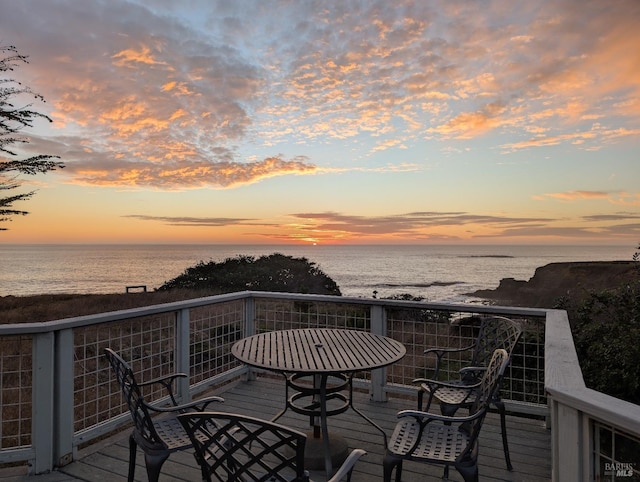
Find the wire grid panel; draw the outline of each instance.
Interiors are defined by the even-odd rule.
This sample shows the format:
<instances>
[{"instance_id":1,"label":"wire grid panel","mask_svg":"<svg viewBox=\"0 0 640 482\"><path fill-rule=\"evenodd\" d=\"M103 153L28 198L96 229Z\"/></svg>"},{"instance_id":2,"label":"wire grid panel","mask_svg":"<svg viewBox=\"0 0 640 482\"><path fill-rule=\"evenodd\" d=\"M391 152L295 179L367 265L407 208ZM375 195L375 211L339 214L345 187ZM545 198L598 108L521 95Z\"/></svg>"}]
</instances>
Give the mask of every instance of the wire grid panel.
<instances>
[{"instance_id":1,"label":"wire grid panel","mask_svg":"<svg viewBox=\"0 0 640 482\"><path fill-rule=\"evenodd\" d=\"M315 328L352 329L364 331L371 331L371 323L370 308L366 306L342 304L312 301L257 299L255 304L256 314L256 333L290 329ZM370 372L359 372L353 376L358 379L368 380L371 376Z\"/></svg>"},{"instance_id":2,"label":"wire grid panel","mask_svg":"<svg viewBox=\"0 0 640 482\"><path fill-rule=\"evenodd\" d=\"M544 385L545 357L544 353L545 335L545 318L510 317L521 324L523 333L513 352L511 361L505 373L501 388L501 395L503 399L539 405L548 405Z\"/></svg>"},{"instance_id":3,"label":"wire grid panel","mask_svg":"<svg viewBox=\"0 0 640 482\"><path fill-rule=\"evenodd\" d=\"M78 328L74 329L74 431L79 431L99 424L128 411L121 390L103 353L104 348L111 348L130 364L138 383L175 373L176 325L176 312L169 312L156 315ZM145 399L151 402L167 395L166 391L160 385L143 389Z\"/></svg>"},{"instance_id":4,"label":"wire grid panel","mask_svg":"<svg viewBox=\"0 0 640 482\"><path fill-rule=\"evenodd\" d=\"M482 319L494 315L469 312L457 312L442 310L394 308L387 310L388 336L402 342L407 349L407 354L401 361L388 368L388 383L410 385L414 378L435 378L436 355L424 355L425 350L431 348L449 348L458 349L470 346L475 342ZM529 319L525 317L512 318L521 323L524 333L514 351L511 362L505 374L501 390L503 399L534 404L547 405L544 387L544 319ZM438 379L444 380L458 379L460 369L470 364L473 351L468 350L450 354L441 359Z\"/></svg>"},{"instance_id":5,"label":"wire grid panel","mask_svg":"<svg viewBox=\"0 0 640 482\"><path fill-rule=\"evenodd\" d=\"M213 377L238 366L242 364L231 355L231 348L234 343L245 336L244 330L245 306L243 300L239 300L190 309L190 383L194 384Z\"/></svg>"},{"instance_id":6,"label":"wire grid panel","mask_svg":"<svg viewBox=\"0 0 640 482\"><path fill-rule=\"evenodd\" d=\"M255 304L256 310L256 331L260 332L304 328L331 328L354 329L369 331L371 326L370 311L368 306L351 305L311 301L257 299Z\"/></svg>"},{"instance_id":7,"label":"wire grid panel","mask_svg":"<svg viewBox=\"0 0 640 482\"><path fill-rule=\"evenodd\" d=\"M463 314L441 310L402 308L392 308L387 310L387 324L388 336L404 344L407 350L407 354L402 360L388 368L388 381L395 384L412 385L412 380L416 378L435 378L436 355L426 356L424 350L431 348L463 348L471 345L475 339L475 332L463 320L472 314ZM442 359L440 365L438 378L444 380L457 378L460 368L469 364L471 357L471 351L458 352Z\"/></svg>"},{"instance_id":8,"label":"wire grid panel","mask_svg":"<svg viewBox=\"0 0 640 482\"><path fill-rule=\"evenodd\" d=\"M0 339L0 449L27 447L31 445L32 417L32 370L32 353L33 341L31 336L5 336Z\"/></svg>"}]
</instances>

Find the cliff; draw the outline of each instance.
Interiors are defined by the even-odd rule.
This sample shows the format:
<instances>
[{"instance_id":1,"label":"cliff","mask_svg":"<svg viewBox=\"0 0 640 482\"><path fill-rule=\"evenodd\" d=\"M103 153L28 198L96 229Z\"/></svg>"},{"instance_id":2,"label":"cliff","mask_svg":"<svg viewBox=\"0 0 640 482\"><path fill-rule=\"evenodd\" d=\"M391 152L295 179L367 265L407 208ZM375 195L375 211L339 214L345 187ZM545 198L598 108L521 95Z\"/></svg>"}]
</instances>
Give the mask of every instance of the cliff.
<instances>
[{"instance_id":1,"label":"cliff","mask_svg":"<svg viewBox=\"0 0 640 482\"><path fill-rule=\"evenodd\" d=\"M502 279L498 287L494 290L478 290L470 295L489 300L498 304L511 306L553 308L559 298L566 297L576 301L586 298L590 293L616 288L623 284L639 279L638 263L631 261L611 261L609 262L579 262L553 263L537 268L532 278L527 281L510 278Z\"/></svg>"}]
</instances>

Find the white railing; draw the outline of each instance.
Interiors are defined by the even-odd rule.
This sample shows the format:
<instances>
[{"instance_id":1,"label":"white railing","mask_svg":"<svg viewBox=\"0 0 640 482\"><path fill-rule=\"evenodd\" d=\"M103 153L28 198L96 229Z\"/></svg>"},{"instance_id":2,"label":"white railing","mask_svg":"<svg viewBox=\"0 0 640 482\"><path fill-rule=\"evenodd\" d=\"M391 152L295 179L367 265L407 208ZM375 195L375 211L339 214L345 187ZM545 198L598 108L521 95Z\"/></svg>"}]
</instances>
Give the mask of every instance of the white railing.
<instances>
[{"instance_id":1,"label":"white railing","mask_svg":"<svg viewBox=\"0 0 640 482\"><path fill-rule=\"evenodd\" d=\"M545 350L545 384L551 416L552 444L552 475L554 481L622 480L633 475L637 481L640 476L640 411L640 406L610 396L586 387L583 378L565 311L549 310L547 314ZM634 454L635 460L621 457L622 445L628 447L635 445L635 449L626 450ZM602 440L603 434L608 432L613 440L609 442ZM616 451L616 438L619 446Z\"/></svg>"},{"instance_id":2,"label":"white railing","mask_svg":"<svg viewBox=\"0 0 640 482\"><path fill-rule=\"evenodd\" d=\"M244 292L43 323L0 325L0 463L28 462L30 473L42 473L75 460L80 447L130 421L128 412L101 351L110 346L129 360L142 380L178 371L189 373L189 379L177 388L181 400L248 372L231 356L230 349L234 341L257 332L299 327L322 326L367 330L393 337L407 346L407 356L396 365L367 374L361 383L369 387L373 400L383 401L389 393L415 392L411 379L428 374L429 366L421 354L426 346L465 346L474 337L469 321L492 313L519 319L525 327L520 353L516 353L505 380L503 397L512 411L547 416L550 407L553 438L553 471L555 480L589 480L601 453L596 447L595 421L634 437L640 436L640 408L584 388L565 312L560 311L462 304L431 303L261 292ZM453 374L465 360L460 359L449 368ZM161 403L159 392L144 395Z\"/></svg>"}]
</instances>

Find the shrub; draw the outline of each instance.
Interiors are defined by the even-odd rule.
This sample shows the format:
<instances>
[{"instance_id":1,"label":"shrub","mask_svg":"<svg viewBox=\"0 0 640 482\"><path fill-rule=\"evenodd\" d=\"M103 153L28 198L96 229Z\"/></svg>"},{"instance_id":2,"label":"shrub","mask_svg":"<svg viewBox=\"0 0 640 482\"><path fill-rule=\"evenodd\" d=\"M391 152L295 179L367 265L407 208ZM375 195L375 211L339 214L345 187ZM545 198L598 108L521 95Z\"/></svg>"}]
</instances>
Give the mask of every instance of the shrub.
<instances>
[{"instance_id":1,"label":"shrub","mask_svg":"<svg viewBox=\"0 0 640 482\"><path fill-rule=\"evenodd\" d=\"M586 384L591 388L634 403L640 404L640 326L640 282L635 282L614 290L595 293L578 309L573 320L573 329L577 352Z\"/></svg>"},{"instance_id":2,"label":"shrub","mask_svg":"<svg viewBox=\"0 0 640 482\"><path fill-rule=\"evenodd\" d=\"M563 303L568 311L577 352L586 385L594 389L633 403L640 404L640 323L640 270L639 278L614 289L591 293L583 303L572 309L569 300L565 299ZM633 258L636 263L640 257L638 251Z\"/></svg>"},{"instance_id":3,"label":"shrub","mask_svg":"<svg viewBox=\"0 0 640 482\"><path fill-rule=\"evenodd\" d=\"M240 256L233 258L229 258L223 262L219 263L213 261L206 263L202 261L196 265L185 270L182 274L160 286L157 290L170 290L178 288L206 290L213 294L250 290L264 291L307 293L335 295L341 295L338 285L312 262L304 258L295 258L277 253L259 258L248 256Z\"/></svg>"}]
</instances>

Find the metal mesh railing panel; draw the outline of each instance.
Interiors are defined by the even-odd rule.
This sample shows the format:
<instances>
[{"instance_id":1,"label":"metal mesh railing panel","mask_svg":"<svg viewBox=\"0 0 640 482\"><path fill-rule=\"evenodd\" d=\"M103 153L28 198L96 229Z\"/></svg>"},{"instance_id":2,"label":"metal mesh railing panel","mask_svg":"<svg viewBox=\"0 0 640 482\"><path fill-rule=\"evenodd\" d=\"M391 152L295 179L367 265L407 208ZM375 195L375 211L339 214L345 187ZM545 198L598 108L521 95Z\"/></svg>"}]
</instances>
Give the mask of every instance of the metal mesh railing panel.
<instances>
[{"instance_id":1,"label":"metal mesh railing panel","mask_svg":"<svg viewBox=\"0 0 640 482\"><path fill-rule=\"evenodd\" d=\"M425 356L423 352L429 348L463 348L473 344L477 336L481 319L492 315L469 312L423 309L393 308L387 310L387 335L403 343L407 349L407 355L401 361L388 368L388 383L410 385L414 378L434 378L435 356ZM524 333L515 349L502 386L501 395L503 399L526 403L547 405L544 389L544 319L520 317L510 317L522 324ZM455 353L443 358L440 365L439 380L459 379L459 369L470 364L472 354L471 349L463 352Z\"/></svg>"},{"instance_id":2,"label":"metal mesh railing panel","mask_svg":"<svg viewBox=\"0 0 640 482\"><path fill-rule=\"evenodd\" d=\"M370 308L365 306L308 301L257 299L256 304L256 332L304 328L335 328L354 329L370 331Z\"/></svg>"},{"instance_id":3,"label":"metal mesh railing panel","mask_svg":"<svg viewBox=\"0 0 640 482\"><path fill-rule=\"evenodd\" d=\"M190 310L190 383L194 384L213 377L241 365L230 353L233 344L245 336L244 331L245 306L243 300L238 300L197 308Z\"/></svg>"},{"instance_id":4,"label":"metal mesh railing panel","mask_svg":"<svg viewBox=\"0 0 640 482\"><path fill-rule=\"evenodd\" d=\"M371 330L370 306L366 306L309 301L285 300L257 299L256 304L256 333L288 329L319 328L352 329L367 331ZM370 380L370 371L356 373L354 378Z\"/></svg>"},{"instance_id":5,"label":"metal mesh railing panel","mask_svg":"<svg viewBox=\"0 0 640 482\"><path fill-rule=\"evenodd\" d=\"M31 446L31 425L33 384L32 371L32 350L33 342L31 336L5 336L0 339L0 449L10 449Z\"/></svg>"},{"instance_id":6,"label":"metal mesh railing panel","mask_svg":"<svg viewBox=\"0 0 640 482\"><path fill-rule=\"evenodd\" d=\"M170 312L151 316L78 328L74 329L74 432L99 424L128 411L119 386L111 374L111 369L104 356L103 350L108 347L113 349L130 364L138 382L142 382L176 372L174 363L176 313ZM144 396L149 402L166 396L166 392L157 386L152 390L145 387Z\"/></svg>"}]
</instances>

